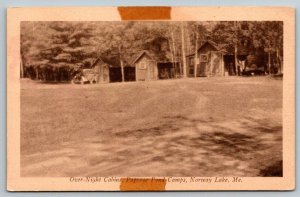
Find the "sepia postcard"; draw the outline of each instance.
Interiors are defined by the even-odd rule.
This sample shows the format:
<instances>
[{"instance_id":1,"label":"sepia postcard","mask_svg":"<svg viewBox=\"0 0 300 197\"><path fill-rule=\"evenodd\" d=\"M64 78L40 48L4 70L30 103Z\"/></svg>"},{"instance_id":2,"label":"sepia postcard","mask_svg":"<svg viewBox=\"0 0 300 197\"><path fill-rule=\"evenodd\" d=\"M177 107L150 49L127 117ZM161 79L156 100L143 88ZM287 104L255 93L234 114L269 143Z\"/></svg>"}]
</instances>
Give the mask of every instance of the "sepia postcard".
<instances>
[{"instance_id":1,"label":"sepia postcard","mask_svg":"<svg viewBox=\"0 0 300 197\"><path fill-rule=\"evenodd\" d=\"M295 9L286 7L28 7L7 9L7 190L12 191L172 191L195 190L293 190L295 186Z\"/></svg>"}]
</instances>

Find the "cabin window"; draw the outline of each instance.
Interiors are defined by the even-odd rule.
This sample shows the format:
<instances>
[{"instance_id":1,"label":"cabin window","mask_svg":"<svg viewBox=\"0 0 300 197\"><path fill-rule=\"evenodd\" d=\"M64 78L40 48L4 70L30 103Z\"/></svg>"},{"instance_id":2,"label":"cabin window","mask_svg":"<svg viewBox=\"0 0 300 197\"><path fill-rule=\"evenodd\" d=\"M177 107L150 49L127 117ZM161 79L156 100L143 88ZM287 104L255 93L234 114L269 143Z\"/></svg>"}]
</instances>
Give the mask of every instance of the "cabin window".
<instances>
[{"instance_id":1,"label":"cabin window","mask_svg":"<svg viewBox=\"0 0 300 197\"><path fill-rule=\"evenodd\" d=\"M200 62L208 62L208 55L206 54L200 54Z\"/></svg>"},{"instance_id":2,"label":"cabin window","mask_svg":"<svg viewBox=\"0 0 300 197\"><path fill-rule=\"evenodd\" d=\"M140 62L139 65L139 69L146 69L147 67L147 66L146 62Z\"/></svg>"},{"instance_id":3,"label":"cabin window","mask_svg":"<svg viewBox=\"0 0 300 197\"><path fill-rule=\"evenodd\" d=\"M189 65L194 65L194 57L192 57L188 60L190 60Z\"/></svg>"},{"instance_id":4,"label":"cabin window","mask_svg":"<svg viewBox=\"0 0 300 197\"><path fill-rule=\"evenodd\" d=\"M194 69L195 68L191 67L189 69L189 75L194 75Z\"/></svg>"}]
</instances>

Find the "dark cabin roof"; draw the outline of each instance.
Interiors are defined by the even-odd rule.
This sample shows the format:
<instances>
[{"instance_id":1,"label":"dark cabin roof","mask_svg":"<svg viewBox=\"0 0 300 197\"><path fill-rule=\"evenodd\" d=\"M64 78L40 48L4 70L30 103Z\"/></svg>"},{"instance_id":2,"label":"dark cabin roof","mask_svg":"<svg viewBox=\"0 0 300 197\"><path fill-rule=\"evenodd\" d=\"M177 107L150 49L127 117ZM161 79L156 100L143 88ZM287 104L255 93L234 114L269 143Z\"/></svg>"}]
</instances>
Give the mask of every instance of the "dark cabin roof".
<instances>
[{"instance_id":1,"label":"dark cabin roof","mask_svg":"<svg viewBox=\"0 0 300 197\"><path fill-rule=\"evenodd\" d=\"M156 57L155 59L156 56L148 51L144 50L145 51L142 51L136 55L132 62L131 61L131 65L133 65L138 61L140 60L143 55L147 55L150 59L157 61Z\"/></svg>"},{"instance_id":2,"label":"dark cabin roof","mask_svg":"<svg viewBox=\"0 0 300 197\"><path fill-rule=\"evenodd\" d=\"M117 67L120 65L115 64L111 62L110 62L104 58L100 57L99 57L95 59L91 65L92 69L94 67L99 63L107 65L110 67Z\"/></svg>"},{"instance_id":3,"label":"dark cabin roof","mask_svg":"<svg viewBox=\"0 0 300 197\"><path fill-rule=\"evenodd\" d=\"M221 50L220 49L218 45L216 45L218 44L212 41L208 40L209 41L206 41L203 43L202 44L198 49L197 51L201 50L201 49L207 45L210 45L217 51Z\"/></svg>"},{"instance_id":4,"label":"dark cabin roof","mask_svg":"<svg viewBox=\"0 0 300 197\"><path fill-rule=\"evenodd\" d=\"M171 60L167 58L165 54L160 53L149 50L143 50L136 53L135 52L130 54L124 55L123 58L124 67L134 67L134 64L141 59L144 55L148 56L151 60L158 62L167 62ZM111 67L120 67L120 61L118 56L116 56L113 58L107 58L106 56L103 56L96 58L91 65L93 67L100 61L104 63L104 64L108 64Z\"/></svg>"},{"instance_id":5,"label":"dark cabin roof","mask_svg":"<svg viewBox=\"0 0 300 197\"><path fill-rule=\"evenodd\" d=\"M219 51L223 53L227 53L226 50L224 50L222 45L218 45L218 44L210 40L206 40L208 41L204 41L200 46L197 51L199 52L200 51L205 47L208 45L210 45L215 51ZM192 54L186 56L194 56L195 54L196 53L192 53Z\"/></svg>"},{"instance_id":6,"label":"dark cabin roof","mask_svg":"<svg viewBox=\"0 0 300 197\"><path fill-rule=\"evenodd\" d=\"M133 60L132 60L130 65L133 65L138 61L145 55L149 57L152 60L157 62L158 63L163 63L172 61L171 58L166 55L167 54L159 53L154 51L148 50L144 50L137 54L138 55L133 56ZM174 61L177 62L177 60Z\"/></svg>"},{"instance_id":7,"label":"dark cabin roof","mask_svg":"<svg viewBox=\"0 0 300 197\"><path fill-rule=\"evenodd\" d=\"M91 67L94 67L98 64L97 63L101 62L106 63L101 59L103 58L100 57L96 58L96 60L92 63Z\"/></svg>"},{"instance_id":8,"label":"dark cabin roof","mask_svg":"<svg viewBox=\"0 0 300 197\"><path fill-rule=\"evenodd\" d=\"M206 41L198 48L198 52L202 48L207 44L211 45L216 51L219 51L227 55L234 55L234 53L233 49L228 48L228 44L218 44L214 42L209 40L210 41ZM237 55L248 55L248 50L246 46L239 44L237 47L238 51L237 49ZM194 55L193 53L192 55Z\"/></svg>"}]
</instances>

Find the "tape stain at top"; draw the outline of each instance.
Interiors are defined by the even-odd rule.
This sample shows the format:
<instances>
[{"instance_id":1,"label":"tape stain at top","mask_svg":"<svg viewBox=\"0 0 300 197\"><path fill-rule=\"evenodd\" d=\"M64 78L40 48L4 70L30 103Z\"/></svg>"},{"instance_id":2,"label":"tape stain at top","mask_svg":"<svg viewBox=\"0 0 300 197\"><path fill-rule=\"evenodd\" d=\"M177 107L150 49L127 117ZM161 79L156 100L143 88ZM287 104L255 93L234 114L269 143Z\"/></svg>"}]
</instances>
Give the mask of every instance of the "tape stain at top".
<instances>
[{"instance_id":1,"label":"tape stain at top","mask_svg":"<svg viewBox=\"0 0 300 197\"><path fill-rule=\"evenodd\" d=\"M171 7L118 7L118 10L120 14L122 20L170 20L171 18ZM166 182L165 180L154 179L137 179L134 181L128 181L128 179L122 179L120 186L120 190L123 191L163 191L165 190Z\"/></svg>"},{"instance_id":2,"label":"tape stain at top","mask_svg":"<svg viewBox=\"0 0 300 197\"><path fill-rule=\"evenodd\" d=\"M170 20L171 18L171 7L161 6L157 7L159 6L152 7L150 6L142 7L138 6L140 7L118 7L118 10L120 14L122 20Z\"/></svg>"}]
</instances>

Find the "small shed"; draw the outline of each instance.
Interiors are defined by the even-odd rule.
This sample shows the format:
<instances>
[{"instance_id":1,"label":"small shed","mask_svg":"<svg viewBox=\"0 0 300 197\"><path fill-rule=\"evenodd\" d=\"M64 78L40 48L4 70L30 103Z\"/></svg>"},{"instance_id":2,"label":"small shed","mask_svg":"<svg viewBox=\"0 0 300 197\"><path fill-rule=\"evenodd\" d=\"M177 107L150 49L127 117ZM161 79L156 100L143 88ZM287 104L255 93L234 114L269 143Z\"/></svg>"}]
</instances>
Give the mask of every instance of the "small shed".
<instances>
[{"instance_id":1,"label":"small shed","mask_svg":"<svg viewBox=\"0 0 300 197\"><path fill-rule=\"evenodd\" d=\"M93 74L97 83L108 83L110 81L109 76L109 64L105 63L99 56L94 62L91 67L92 67L91 72L88 72Z\"/></svg>"},{"instance_id":2,"label":"small shed","mask_svg":"<svg viewBox=\"0 0 300 197\"><path fill-rule=\"evenodd\" d=\"M219 48L217 44L211 41L206 41L198 48L197 53L197 58L196 62L197 62L196 72L197 72L196 76L224 76L224 57L223 59L224 52ZM193 55L189 55L187 59L188 71L190 77L194 76L195 54L191 54Z\"/></svg>"},{"instance_id":3,"label":"small shed","mask_svg":"<svg viewBox=\"0 0 300 197\"><path fill-rule=\"evenodd\" d=\"M135 68L136 81L146 81L157 80L158 78L158 73L157 62L154 57L150 53L146 51L142 51L141 53L137 55L137 56L132 63L132 64Z\"/></svg>"}]
</instances>

